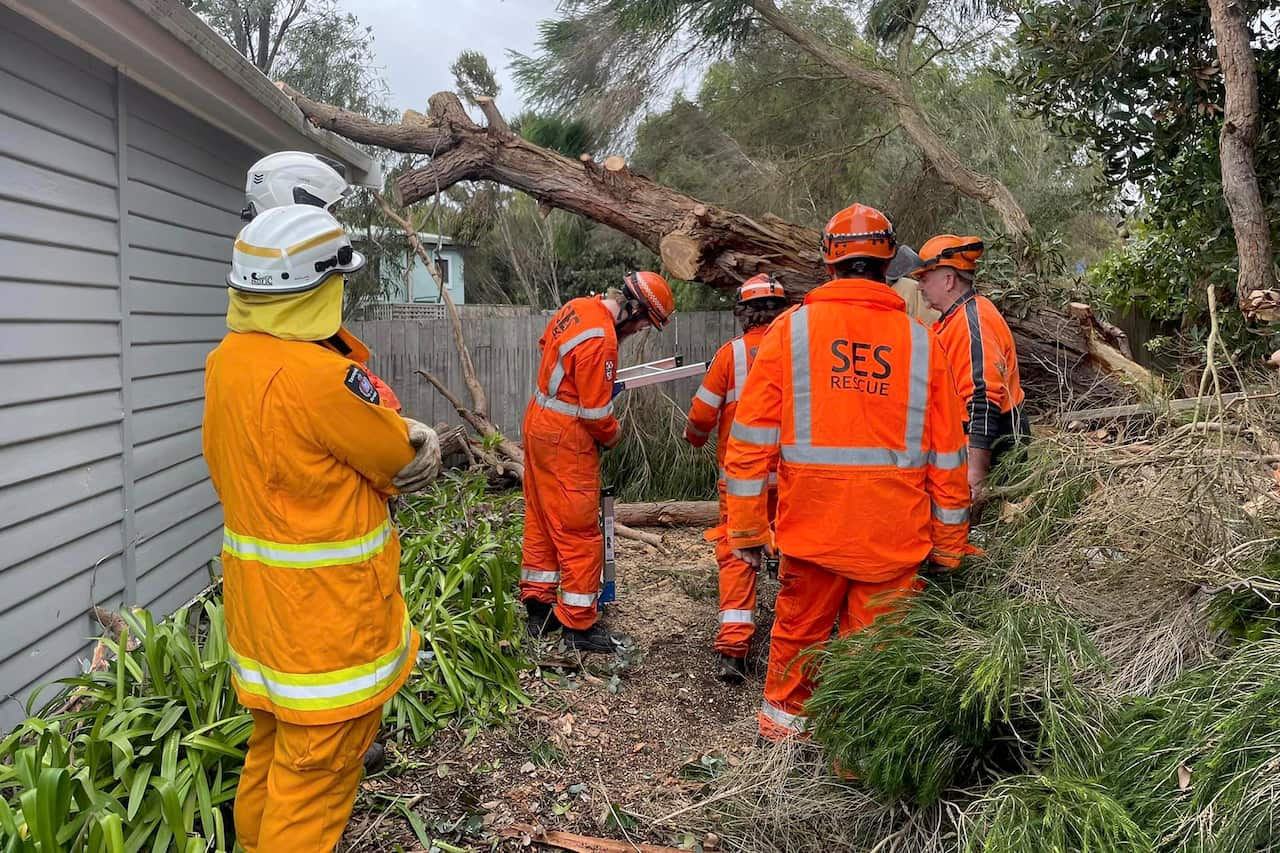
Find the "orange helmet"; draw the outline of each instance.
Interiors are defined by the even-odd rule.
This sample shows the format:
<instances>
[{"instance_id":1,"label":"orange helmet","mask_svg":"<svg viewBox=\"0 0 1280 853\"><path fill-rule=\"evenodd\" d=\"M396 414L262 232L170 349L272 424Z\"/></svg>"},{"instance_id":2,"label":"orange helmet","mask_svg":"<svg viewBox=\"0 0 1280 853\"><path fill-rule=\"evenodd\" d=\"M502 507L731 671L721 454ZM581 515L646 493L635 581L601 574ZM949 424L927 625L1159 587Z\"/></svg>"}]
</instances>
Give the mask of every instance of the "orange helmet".
<instances>
[{"instance_id":1,"label":"orange helmet","mask_svg":"<svg viewBox=\"0 0 1280 853\"><path fill-rule=\"evenodd\" d=\"M859 204L855 204L834 215L825 227L822 238L821 251L824 262L831 264L857 257L865 257L888 260L894 258L896 241L892 226L885 215L878 210Z\"/></svg>"},{"instance_id":2,"label":"orange helmet","mask_svg":"<svg viewBox=\"0 0 1280 853\"><path fill-rule=\"evenodd\" d=\"M654 328L659 329L664 328L675 309L675 297L670 285L661 275L648 271L628 272L624 277L624 292L629 299L634 299L640 303Z\"/></svg>"},{"instance_id":3,"label":"orange helmet","mask_svg":"<svg viewBox=\"0 0 1280 853\"><path fill-rule=\"evenodd\" d=\"M740 286L738 302L742 303L757 299L770 298L778 298L785 299L786 295L782 286L773 276L765 274L759 274L749 279Z\"/></svg>"},{"instance_id":4,"label":"orange helmet","mask_svg":"<svg viewBox=\"0 0 1280 853\"><path fill-rule=\"evenodd\" d=\"M924 244L918 253L921 259L921 265L909 274L913 276L937 267L949 267L966 272L973 272L976 268L976 262L983 253L984 245L981 239L973 236L963 237L948 234L933 237Z\"/></svg>"}]
</instances>

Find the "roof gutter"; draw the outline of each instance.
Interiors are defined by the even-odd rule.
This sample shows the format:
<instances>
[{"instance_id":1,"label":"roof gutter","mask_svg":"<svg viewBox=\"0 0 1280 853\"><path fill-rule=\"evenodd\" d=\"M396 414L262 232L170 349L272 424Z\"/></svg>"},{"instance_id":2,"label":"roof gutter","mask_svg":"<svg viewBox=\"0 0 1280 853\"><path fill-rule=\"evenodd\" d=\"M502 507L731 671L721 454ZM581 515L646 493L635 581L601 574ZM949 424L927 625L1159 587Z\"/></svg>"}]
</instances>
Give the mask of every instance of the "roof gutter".
<instances>
[{"instance_id":1,"label":"roof gutter","mask_svg":"<svg viewBox=\"0 0 1280 853\"><path fill-rule=\"evenodd\" d=\"M332 156L349 166L351 183L380 189L383 177L379 162L346 139L312 126L288 97L243 56L177 0L0 0L0 2L95 56L143 86L264 153L281 150L306 150Z\"/></svg>"}]
</instances>

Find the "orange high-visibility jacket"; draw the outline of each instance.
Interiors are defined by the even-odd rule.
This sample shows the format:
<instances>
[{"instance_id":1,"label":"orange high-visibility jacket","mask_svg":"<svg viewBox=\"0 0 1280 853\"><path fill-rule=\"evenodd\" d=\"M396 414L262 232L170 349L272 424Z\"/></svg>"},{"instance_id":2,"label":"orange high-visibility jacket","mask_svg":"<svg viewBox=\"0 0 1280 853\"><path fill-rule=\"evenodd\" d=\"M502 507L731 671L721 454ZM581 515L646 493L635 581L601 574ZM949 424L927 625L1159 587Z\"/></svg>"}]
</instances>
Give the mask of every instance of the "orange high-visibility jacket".
<instances>
[{"instance_id":1,"label":"orange high-visibility jacket","mask_svg":"<svg viewBox=\"0 0 1280 853\"><path fill-rule=\"evenodd\" d=\"M581 429L594 441L605 447L612 447L620 437L619 424L613 413L613 386L618 355L618 347L613 318L600 297L581 297L569 301L551 319L539 341L541 357L536 386L527 414L562 424L568 428Z\"/></svg>"},{"instance_id":2,"label":"orange high-visibility jacket","mask_svg":"<svg viewBox=\"0 0 1280 853\"><path fill-rule=\"evenodd\" d=\"M968 537L967 447L962 427L962 408L946 357L934 333L905 313L903 299L882 283L842 278L810 291L802 305L780 316L767 331L739 401L725 460L730 544L739 549L769 542L768 473L778 458L778 510L774 539L781 552L860 581L875 582L892 578L928 559L945 566L957 566Z\"/></svg>"},{"instance_id":3,"label":"orange high-visibility jacket","mask_svg":"<svg viewBox=\"0 0 1280 853\"><path fill-rule=\"evenodd\" d=\"M335 335L322 344L355 362L366 372L370 381L379 394L380 404L398 413L402 412L402 404L392 388L368 368L370 352L367 346L357 337L344 327L340 327Z\"/></svg>"},{"instance_id":4,"label":"orange high-visibility jacket","mask_svg":"<svg viewBox=\"0 0 1280 853\"><path fill-rule=\"evenodd\" d=\"M717 460L722 484L724 475L724 461L731 426L736 412L740 389L745 386L748 374L766 330L767 326L757 326L722 346L715 354L692 401L684 436L694 447L703 447L713 430L717 431Z\"/></svg>"},{"instance_id":5,"label":"orange high-visibility jacket","mask_svg":"<svg viewBox=\"0 0 1280 853\"><path fill-rule=\"evenodd\" d=\"M419 641L400 592L398 538L389 515L387 499L396 492L391 480L414 456L402 418L380 404L377 392L359 365L317 343L284 340L260 333L229 333L206 361L203 453L224 511L223 563L227 629L234 683L241 703L297 724L328 724L363 716L386 702L405 681L415 661Z\"/></svg>"},{"instance_id":6,"label":"orange high-visibility jacket","mask_svg":"<svg viewBox=\"0 0 1280 853\"><path fill-rule=\"evenodd\" d=\"M1023 404L1024 396L1020 383L1018 362L1012 332L994 304L986 297L970 290L943 313L934 327L951 362L959 392L966 405L966 427L971 447L989 450L998 437L1015 432L1014 410Z\"/></svg>"}]
</instances>

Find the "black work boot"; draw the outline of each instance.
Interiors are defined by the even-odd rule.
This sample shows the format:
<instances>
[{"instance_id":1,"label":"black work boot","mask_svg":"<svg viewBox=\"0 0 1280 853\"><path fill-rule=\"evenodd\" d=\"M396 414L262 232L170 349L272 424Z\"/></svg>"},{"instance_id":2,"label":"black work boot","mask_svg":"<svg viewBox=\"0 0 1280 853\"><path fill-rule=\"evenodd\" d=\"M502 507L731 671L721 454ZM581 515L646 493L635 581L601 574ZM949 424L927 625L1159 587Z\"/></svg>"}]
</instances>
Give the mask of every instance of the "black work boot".
<instances>
[{"instance_id":1,"label":"black work boot","mask_svg":"<svg viewBox=\"0 0 1280 853\"><path fill-rule=\"evenodd\" d=\"M524 602L527 615L527 631L530 636L539 637L559 629L560 624L554 615L552 604L533 599L529 599Z\"/></svg>"},{"instance_id":2,"label":"black work boot","mask_svg":"<svg viewBox=\"0 0 1280 853\"><path fill-rule=\"evenodd\" d=\"M370 746L366 752L363 759L364 770L366 775L372 775L381 771L385 765L386 753L383 744L375 741Z\"/></svg>"},{"instance_id":3,"label":"black work boot","mask_svg":"<svg viewBox=\"0 0 1280 853\"><path fill-rule=\"evenodd\" d=\"M597 623L587 629L581 630L564 628L563 633L565 644L568 648L586 652L613 653L624 643L624 639L609 632L601 624Z\"/></svg>"},{"instance_id":4,"label":"black work boot","mask_svg":"<svg viewBox=\"0 0 1280 853\"><path fill-rule=\"evenodd\" d=\"M717 677L721 681L732 684L741 684L746 680L745 658L733 657L723 653L719 653L719 663Z\"/></svg>"}]
</instances>

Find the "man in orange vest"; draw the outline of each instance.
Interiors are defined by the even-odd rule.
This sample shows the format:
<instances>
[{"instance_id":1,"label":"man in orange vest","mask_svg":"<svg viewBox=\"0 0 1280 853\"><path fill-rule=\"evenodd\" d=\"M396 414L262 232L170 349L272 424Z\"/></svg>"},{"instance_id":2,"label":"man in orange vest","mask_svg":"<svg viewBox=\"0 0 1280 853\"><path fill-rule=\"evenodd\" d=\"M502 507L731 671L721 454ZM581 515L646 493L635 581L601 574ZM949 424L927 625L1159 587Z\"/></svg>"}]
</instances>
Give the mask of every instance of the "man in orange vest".
<instances>
[{"instance_id":1,"label":"man in orange vest","mask_svg":"<svg viewBox=\"0 0 1280 853\"><path fill-rule=\"evenodd\" d=\"M376 735L384 705L407 679L420 646L400 591L398 538L387 508L389 496L422 488L439 473L439 449L429 428L407 421L385 406L362 366L324 345L340 328L344 277L364 265L335 218L320 206L290 205L264 211L242 230L234 245L227 324L231 331L206 360L203 452L225 516L222 556L229 663L237 696L254 721L234 808L237 842L247 851L331 851L339 840L353 805L366 751Z\"/></svg>"},{"instance_id":2,"label":"man in orange vest","mask_svg":"<svg viewBox=\"0 0 1280 853\"><path fill-rule=\"evenodd\" d=\"M805 731L804 705L814 688L810 672L796 660L802 650L826 640L837 621L842 635L862 629L916 587L922 562L953 569L967 550L969 500L961 402L940 344L931 331L906 314L903 300L885 282L885 271L897 244L889 221L876 209L856 204L835 215L825 227L821 254L834 280L809 292L802 305L780 316L767 330L738 403L725 461L729 543L741 558L755 566L771 539L767 489L770 472L777 466L778 506L774 540L783 557L759 731L764 738L778 739Z\"/></svg>"},{"instance_id":3,"label":"man in orange vest","mask_svg":"<svg viewBox=\"0 0 1280 853\"><path fill-rule=\"evenodd\" d=\"M654 272L628 272L621 288L611 288L604 296L576 298L565 304L550 320L539 342L541 361L534 393L527 407L523 423L525 519L520 595L526 606L531 634L562 628L565 642L570 648L593 652L612 652L617 639L598 624L598 599L603 563L603 538L598 524L600 450L615 447L621 435L612 404L619 340L649 326L662 329L675 310L674 295L666 280Z\"/></svg>"},{"instance_id":4,"label":"man in orange vest","mask_svg":"<svg viewBox=\"0 0 1280 853\"><path fill-rule=\"evenodd\" d=\"M1030 437L1029 423L1023 409L1024 395L1020 382L1017 353L1011 330L995 305L973 289L976 263L985 249L980 238L942 235L931 238L920 250L921 266L911 274L918 278L920 290L931 306L942 314L934 326L953 367L959 392L965 404L969 454L968 480L976 502L980 498L986 476L1003 454Z\"/></svg>"},{"instance_id":5,"label":"man in orange vest","mask_svg":"<svg viewBox=\"0 0 1280 853\"><path fill-rule=\"evenodd\" d=\"M695 447L703 447L713 430L717 431L717 462L720 468L719 486L720 526L707 532L707 539L716 543L719 589L719 629L714 646L719 656L718 678L729 683L741 683L745 678L745 661L755 629L756 568L734 555L726 534L727 511L725 497L724 459L740 393L767 327L788 305L785 292L773 276L756 275L741 286L734 314L744 332L717 351L691 404L683 437ZM770 472L770 519L776 503L776 476Z\"/></svg>"}]
</instances>

